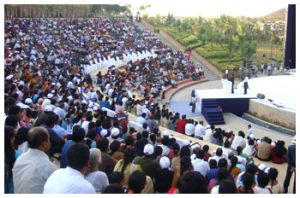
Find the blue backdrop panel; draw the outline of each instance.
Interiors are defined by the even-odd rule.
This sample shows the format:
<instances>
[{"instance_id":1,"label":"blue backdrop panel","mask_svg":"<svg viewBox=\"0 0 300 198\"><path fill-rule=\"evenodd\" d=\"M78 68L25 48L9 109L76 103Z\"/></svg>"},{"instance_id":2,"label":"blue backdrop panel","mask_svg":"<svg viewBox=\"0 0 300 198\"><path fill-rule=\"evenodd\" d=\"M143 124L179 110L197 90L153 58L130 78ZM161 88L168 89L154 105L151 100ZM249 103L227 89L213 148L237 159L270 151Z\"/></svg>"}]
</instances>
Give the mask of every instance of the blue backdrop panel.
<instances>
[{"instance_id":1,"label":"blue backdrop panel","mask_svg":"<svg viewBox=\"0 0 300 198\"><path fill-rule=\"evenodd\" d=\"M248 111L249 107L249 99L247 98L232 98L228 99L217 99L219 105L223 110L223 112L230 112L235 114L241 117L243 114L244 113Z\"/></svg>"}]
</instances>

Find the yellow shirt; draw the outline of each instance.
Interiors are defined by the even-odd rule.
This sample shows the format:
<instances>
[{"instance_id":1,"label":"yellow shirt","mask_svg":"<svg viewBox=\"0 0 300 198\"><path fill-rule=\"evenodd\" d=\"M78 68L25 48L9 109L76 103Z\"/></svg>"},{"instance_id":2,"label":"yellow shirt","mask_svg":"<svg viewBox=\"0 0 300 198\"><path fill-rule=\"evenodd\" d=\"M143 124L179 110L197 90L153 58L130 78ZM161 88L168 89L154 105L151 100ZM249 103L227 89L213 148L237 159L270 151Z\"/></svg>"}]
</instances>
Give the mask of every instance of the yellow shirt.
<instances>
[{"instance_id":1,"label":"yellow shirt","mask_svg":"<svg viewBox=\"0 0 300 198\"><path fill-rule=\"evenodd\" d=\"M124 173L124 181L126 186L128 185L128 181L129 177L131 174L133 172L137 170L142 170L140 166L140 165L135 164L131 163L129 163L125 169L123 173ZM124 160L122 159L118 161L114 168L114 172L121 172L122 168L124 164Z\"/></svg>"}]
</instances>

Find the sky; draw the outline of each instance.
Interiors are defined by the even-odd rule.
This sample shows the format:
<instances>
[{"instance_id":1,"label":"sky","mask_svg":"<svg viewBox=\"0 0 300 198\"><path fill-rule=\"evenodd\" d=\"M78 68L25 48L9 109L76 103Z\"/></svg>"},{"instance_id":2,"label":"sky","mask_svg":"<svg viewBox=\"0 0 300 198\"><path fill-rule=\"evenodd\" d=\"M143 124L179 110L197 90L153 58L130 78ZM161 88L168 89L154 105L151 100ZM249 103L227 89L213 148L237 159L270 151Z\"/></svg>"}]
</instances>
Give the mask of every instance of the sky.
<instances>
[{"instance_id":1,"label":"sky","mask_svg":"<svg viewBox=\"0 0 300 198\"><path fill-rule=\"evenodd\" d=\"M150 1L143 1L142 3L138 3L142 1L133 1L133 5L137 5L138 8L140 5L151 4L151 8L147 8L147 13L151 15L157 15L155 14L166 15L171 12L175 16L194 16L213 17L217 17L223 14L234 16L260 17L282 8L286 8L289 2L294 2L292 1L288 1L282 0L280 1L274 0L214 0L201 1L189 0L173 1L153 0Z\"/></svg>"},{"instance_id":2,"label":"sky","mask_svg":"<svg viewBox=\"0 0 300 198\"><path fill-rule=\"evenodd\" d=\"M279 9L286 7L290 3L296 3L298 0L83 0L85 1L79 0L53 0L49 1L33 0L4 0L4 3L16 3L14 4L22 3L43 4L47 3L58 4L66 4L64 3L73 4L111 4L115 3L123 5L131 4L133 8L141 7L139 6L142 5L151 4L151 8L147 8L147 13L151 15L157 15L155 14L166 15L171 12L175 16L194 16L213 17L217 17L223 14L234 16L261 17ZM138 11L135 9L134 14Z\"/></svg>"}]
</instances>

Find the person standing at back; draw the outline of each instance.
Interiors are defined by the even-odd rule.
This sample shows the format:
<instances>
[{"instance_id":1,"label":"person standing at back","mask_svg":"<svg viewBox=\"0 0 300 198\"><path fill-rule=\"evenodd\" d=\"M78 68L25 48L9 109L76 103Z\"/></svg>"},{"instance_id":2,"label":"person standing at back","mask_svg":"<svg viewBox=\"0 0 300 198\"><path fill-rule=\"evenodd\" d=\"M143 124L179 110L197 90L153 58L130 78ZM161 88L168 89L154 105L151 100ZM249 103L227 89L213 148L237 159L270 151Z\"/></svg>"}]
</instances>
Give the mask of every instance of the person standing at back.
<instances>
[{"instance_id":1,"label":"person standing at back","mask_svg":"<svg viewBox=\"0 0 300 198\"><path fill-rule=\"evenodd\" d=\"M293 139L292 143L293 144L289 145L287 153L287 161L288 165L287 167L286 174L284 182L284 193L287 193L291 177L292 177L293 173L295 173L294 178L293 193L296 193L296 158L296 135Z\"/></svg>"},{"instance_id":2,"label":"person standing at back","mask_svg":"<svg viewBox=\"0 0 300 198\"><path fill-rule=\"evenodd\" d=\"M29 194L38 193L42 193L44 185L49 176L56 170L56 166L49 161L49 157L46 154L50 147L50 137L48 132L46 128L40 127L35 127L29 130L28 137L28 141L29 149L17 159L14 165L13 170L13 178L15 193L31 193Z\"/></svg>"},{"instance_id":3,"label":"person standing at back","mask_svg":"<svg viewBox=\"0 0 300 198\"><path fill-rule=\"evenodd\" d=\"M191 95L191 102L190 103L192 107L192 113L194 113L196 108L196 99L195 90L192 90Z\"/></svg>"}]
</instances>

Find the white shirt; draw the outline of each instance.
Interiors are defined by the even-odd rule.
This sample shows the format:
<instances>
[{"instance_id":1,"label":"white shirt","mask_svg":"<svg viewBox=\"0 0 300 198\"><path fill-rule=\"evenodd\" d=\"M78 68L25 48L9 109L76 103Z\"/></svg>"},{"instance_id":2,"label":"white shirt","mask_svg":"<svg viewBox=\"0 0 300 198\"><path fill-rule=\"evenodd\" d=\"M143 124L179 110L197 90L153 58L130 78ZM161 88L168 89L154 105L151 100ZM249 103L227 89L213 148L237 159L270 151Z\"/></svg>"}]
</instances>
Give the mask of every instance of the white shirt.
<instances>
[{"instance_id":1,"label":"white shirt","mask_svg":"<svg viewBox=\"0 0 300 198\"><path fill-rule=\"evenodd\" d=\"M212 130L209 128L210 129L206 129L205 134L203 138L204 141L211 142L211 140Z\"/></svg>"},{"instance_id":2,"label":"white shirt","mask_svg":"<svg viewBox=\"0 0 300 198\"><path fill-rule=\"evenodd\" d=\"M255 135L254 132L252 128L249 128L247 132L247 137L251 135L251 134Z\"/></svg>"},{"instance_id":3,"label":"white shirt","mask_svg":"<svg viewBox=\"0 0 300 198\"><path fill-rule=\"evenodd\" d=\"M111 98L112 97L112 93L115 91L111 88L108 90L108 94Z\"/></svg>"},{"instance_id":4,"label":"white shirt","mask_svg":"<svg viewBox=\"0 0 300 198\"><path fill-rule=\"evenodd\" d=\"M96 192L102 192L109 184L109 182L107 176L104 172L100 171L94 171L96 172L92 172L85 176L85 179L90 182L93 186Z\"/></svg>"},{"instance_id":5,"label":"white shirt","mask_svg":"<svg viewBox=\"0 0 300 198\"><path fill-rule=\"evenodd\" d=\"M195 133L194 131L195 137L202 137L203 138L205 134L206 129L203 125L199 124L197 124L195 128Z\"/></svg>"},{"instance_id":6,"label":"white shirt","mask_svg":"<svg viewBox=\"0 0 300 198\"><path fill-rule=\"evenodd\" d=\"M37 149L33 149L29 148L27 152L24 153L18 157L16 161L12 170L13 174L13 178L14 186L15 193L42 193L44 185L49 176L57 169L55 165L51 162L49 160L48 156L42 151Z\"/></svg>"},{"instance_id":7,"label":"white shirt","mask_svg":"<svg viewBox=\"0 0 300 198\"><path fill-rule=\"evenodd\" d=\"M146 119L141 116L139 116L138 118L137 116L136 122L142 125L145 123Z\"/></svg>"},{"instance_id":8,"label":"white shirt","mask_svg":"<svg viewBox=\"0 0 300 198\"><path fill-rule=\"evenodd\" d=\"M208 162L209 163L211 159L215 159L217 162L217 164L219 160L223 158L226 159L224 156L220 156L222 157L216 155L216 156L209 157Z\"/></svg>"},{"instance_id":9,"label":"white shirt","mask_svg":"<svg viewBox=\"0 0 300 198\"><path fill-rule=\"evenodd\" d=\"M258 186L255 186L253 189L254 193L257 194L272 194L268 188L262 188Z\"/></svg>"},{"instance_id":10,"label":"white shirt","mask_svg":"<svg viewBox=\"0 0 300 198\"><path fill-rule=\"evenodd\" d=\"M136 112L137 110L136 115L139 116L143 113L143 106L139 104L137 104L136 110Z\"/></svg>"},{"instance_id":11,"label":"white shirt","mask_svg":"<svg viewBox=\"0 0 300 198\"><path fill-rule=\"evenodd\" d=\"M252 157L253 156L255 152L255 148L254 145L252 145L246 144L246 146L243 150L243 154L245 154L250 157Z\"/></svg>"},{"instance_id":12,"label":"white shirt","mask_svg":"<svg viewBox=\"0 0 300 198\"><path fill-rule=\"evenodd\" d=\"M143 111L141 112L146 114L146 119L148 119L151 114L150 110L146 107L145 107L141 110Z\"/></svg>"},{"instance_id":13,"label":"white shirt","mask_svg":"<svg viewBox=\"0 0 300 198\"><path fill-rule=\"evenodd\" d=\"M185 126L185 134L189 136L190 136L194 135L195 127L193 124L189 123L188 122Z\"/></svg>"},{"instance_id":14,"label":"white shirt","mask_svg":"<svg viewBox=\"0 0 300 198\"><path fill-rule=\"evenodd\" d=\"M88 194L95 193L95 190L91 183L87 181L84 177L79 171L74 169L70 167L66 167L66 168L59 169L54 172L48 179L44 186L44 190L43 193L46 194Z\"/></svg>"},{"instance_id":15,"label":"white shirt","mask_svg":"<svg viewBox=\"0 0 300 198\"><path fill-rule=\"evenodd\" d=\"M23 144L18 145L18 151L22 152L20 153L25 153L28 149L28 142L26 141L22 143Z\"/></svg>"},{"instance_id":16,"label":"white shirt","mask_svg":"<svg viewBox=\"0 0 300 198\"><path fill-rule=\"evenodd\" d=\"M87 134L88 130L88 129L90 121L83 121L81 125L81 126L85 131Z\"/></svg>"},{"instance_id":17,"label":"white shirt","mask_svg":"<svg viewBox=\"0 0 300 198\"><path fill-rule=\"evenodd\" d=\"M206 176L210 169L208 162L207 162L202 159L196 158L196 159L192 161L192 163L194 171L195 171L199 172L202 176L206 177Z\"/></svg>"},{"instance_id":18,"label":"white shirt","mask_svg":"<svg viewBox=\"0 0 300 198\"><path fill-rule=\"evenodd\" d=\"M241 146L243 149L246 145L246 142L244 138L240 136L237 135L237 137L236 135L231 145L231 148L235 150L236 150L238 146Z\"/></svg>"},{"instance_id":19,"label":"white shirt","mask_svg":"<svg viewBox=\"0 0 300 198\"><path fill-rule=\"evenodd\" d=\"M219 185L217 185L212 188L210 193L213 194L219 194Z\"/></svg>"}]
</instances>

